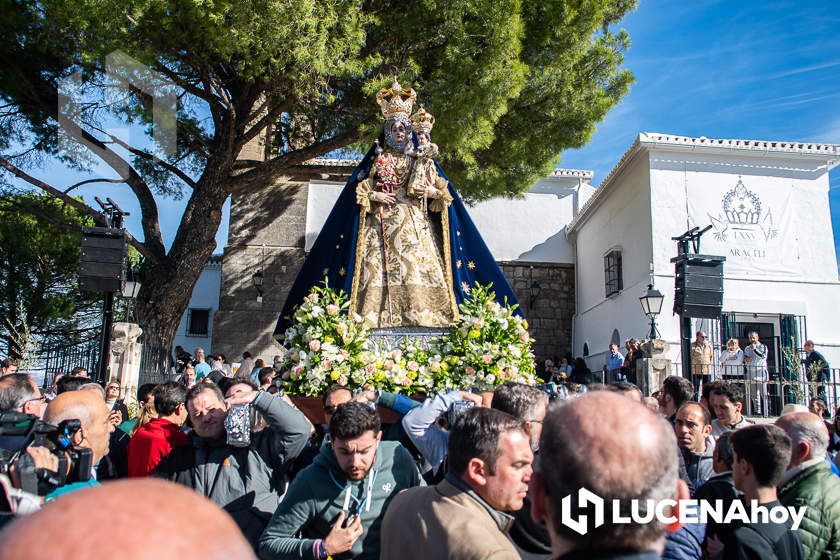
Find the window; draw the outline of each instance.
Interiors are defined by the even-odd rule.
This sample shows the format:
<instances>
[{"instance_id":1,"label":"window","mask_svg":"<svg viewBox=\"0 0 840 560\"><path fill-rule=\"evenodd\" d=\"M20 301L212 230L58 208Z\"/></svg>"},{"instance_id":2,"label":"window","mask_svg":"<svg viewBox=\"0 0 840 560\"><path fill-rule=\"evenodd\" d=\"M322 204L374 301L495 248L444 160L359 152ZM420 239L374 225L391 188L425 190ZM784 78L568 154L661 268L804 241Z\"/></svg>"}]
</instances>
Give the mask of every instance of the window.
<instances>
[{"instance_id":1,"label":"window","mask_svg":"<svg viewBox=\"0 0 840 560\"><path fill-rule=\"evenodd\" d=\"M589 346L587 341L583 346L583 356L585 357L589 356L590 351L589 350Z\"/></svg>"},{"instance_id":2,"label":"window","mask_svg":"<svg viewBox=\"0 0 840 560\"><path fill-rule=\"evenodd\" d=\"M187 325L187 336L207 336L209 333L209 327L210 309L190 309Z\"/></svg>"},{"instance_id":3,"label":"window","mask_svg":"<svg viewBox=\"0 0 840 560\"><path fill-rule=\"evenodd\" d=\"M622 272L622 259L620 249L616 249L611 251L604 256L605 287L606 297L619 293L623 289Z\"/></svg>"}]
</instances>

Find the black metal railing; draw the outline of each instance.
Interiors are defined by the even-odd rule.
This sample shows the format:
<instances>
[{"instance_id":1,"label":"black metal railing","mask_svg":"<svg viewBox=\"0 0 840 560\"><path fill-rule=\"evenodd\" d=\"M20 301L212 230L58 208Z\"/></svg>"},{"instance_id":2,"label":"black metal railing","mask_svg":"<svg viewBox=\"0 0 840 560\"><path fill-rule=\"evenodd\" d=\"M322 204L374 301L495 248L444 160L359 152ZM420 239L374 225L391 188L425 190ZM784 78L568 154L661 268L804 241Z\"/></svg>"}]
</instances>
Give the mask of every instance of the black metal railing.
<instances>
[{"instance_id":1,"label":"black metal railing","mask_svg":"<svg viewBox=\"0 0 840 560\"><path fill-rule=\"evenodd\" d=\"M141 351L141 355L139 379L139 384L150 383L161 383L173 380L176 376L174 373L174 363L169 349L143 344Z\"/></svg>"},{"instance_id":2,"label":"black metal railing","mask_svg":"<svg viewBox=\"0 0 840 560\"><path fill-rule=\"evenodd\" d=\"M56 375L63 374L69 374L74 368L83 367L88 371L89 375L93 375L97 370L101 348L98 336L76 344L41 348L34 369L44 369L44 387L50 387Z\"/></svg>"},{"instance_id":3,"label":"black metal railing","mask_svg":"<svg viewBox=\"0 0 840 560\"><path fill-rule=\"evenodd\" d=\"M105 381L97 378L101 341L97 337L77 344L51 347L40 349L36 363L33 369L44 372L44 387L51 387L55 376L61 374L69 374L75 367L82 367L86 369L90 378L97 381ZM143 344L141 348L139 383L161 383L175 378L170 349Z\"/></svg>"},{"instance_id":4,"label":"black metal railing","mask_svg":"<svg viewBox=\"0 0 840 560\"><path fill-rule=\"evenodd\" d=\"M698 374L707 371L710 375L702 377L703 381L722 380L738 384L744 392L744 414L749 416L772 417L780 415L786 403L808 406L813 399L822 399L832 414L840 404L840 369L826 369L821 372L807 370L804 366L779 368L775 367L723 366L714 364L706 366L695 365L692 371L695 375L691 376L697 392L700 391ZM673 362L671 374L680 375L682 370L680 362Z\"/></svg>"}]
</instances>

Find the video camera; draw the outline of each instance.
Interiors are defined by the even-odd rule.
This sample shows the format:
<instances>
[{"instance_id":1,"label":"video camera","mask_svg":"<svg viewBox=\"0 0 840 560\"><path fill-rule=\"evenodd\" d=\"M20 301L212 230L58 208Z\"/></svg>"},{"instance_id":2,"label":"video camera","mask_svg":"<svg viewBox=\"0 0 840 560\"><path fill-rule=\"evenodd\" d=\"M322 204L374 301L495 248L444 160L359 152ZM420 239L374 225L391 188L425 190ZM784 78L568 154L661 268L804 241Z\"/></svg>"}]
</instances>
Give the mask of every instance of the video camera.
<instances>
[{"instance_id":1,"label":"video camera","mask_svg":"<svg viewBox=\"0 0 840 560\"><path fill-rule=\"evenodd\" d=\"M560 400L565 400L569 395L568 390L565 385L559 385L553 382L549 382L547 383L537 384L534 388L543 392L548 395L549 401Z\"/></svg>"},{"instance_id":2,"label":"video camera","mask_svg":"<svg viewBox=\"0 0 840 560\"><path fill-rule=\"evenodd\" d=\"M83 482L89 480L93 464L92 450L73 445L73 437L81 428L81 422L77 419L67 419L55 426L42 421L33 415L15 412L2 412L0 416L0 436L22 438L22 443L16 451L0 450L0 474L10 475L11 467L15 467L20 481L19 488L32 494L45 495L57 488L72 482ZM57 472L35 467L34 460L25 450L29 447L46 447L58 460L58 468Z\"/></svg>"}]
</instances>

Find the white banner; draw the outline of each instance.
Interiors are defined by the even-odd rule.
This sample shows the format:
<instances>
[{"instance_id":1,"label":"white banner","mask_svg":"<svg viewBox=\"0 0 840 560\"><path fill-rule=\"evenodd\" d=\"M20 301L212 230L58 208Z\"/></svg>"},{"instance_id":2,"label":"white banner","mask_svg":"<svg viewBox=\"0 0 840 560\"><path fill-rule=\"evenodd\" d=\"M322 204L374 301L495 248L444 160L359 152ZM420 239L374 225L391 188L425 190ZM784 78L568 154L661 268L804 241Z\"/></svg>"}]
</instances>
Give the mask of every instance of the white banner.
<instances>
[{"instance_id":1,"label":"white banner","mask_svg":"<svg viewBox=\"0 0 840 560\"><path fill-rule=\"evenodd\" d=\"M688 207L690 222L701 227L711 224L713 228L703 235L701 253L726 256L726 275L740 275L782 277L799 276L803 274L802 265L798 260L796 247L797 236L793 226L792 188L781 188L777 185L761 188L762 177L752 177L745 180L739 177L734 185L726 186L692 185L689 190Z\"/></svg>"}]
</instances>

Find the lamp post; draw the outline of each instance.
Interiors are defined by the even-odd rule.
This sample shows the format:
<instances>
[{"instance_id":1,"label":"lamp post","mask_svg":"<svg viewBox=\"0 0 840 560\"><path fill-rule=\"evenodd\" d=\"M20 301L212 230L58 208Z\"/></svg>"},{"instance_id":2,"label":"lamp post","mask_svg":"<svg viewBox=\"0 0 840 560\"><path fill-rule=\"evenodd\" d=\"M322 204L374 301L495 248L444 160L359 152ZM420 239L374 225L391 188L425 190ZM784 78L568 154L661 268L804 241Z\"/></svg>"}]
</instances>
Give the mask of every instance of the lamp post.
<instances>
[{"instance_id":1,"label":"lamp post","mask_svg":"<svg viewBox=\"0 0 840 560\"><path fill-rule=\"evenodd\" d=\"M533 308L535 304L541 293L541 285L535 279L530 286L529 295L530 295L529 302L529 308Z\"/></svg>"},{"instance_id":2,"label":"lamp post","mask_svg":"<svg viewBox=\"0 0 840 560\"><path fill-rule=\"evenodd\" d=\"M658 338L659 334L656 327L655 318L660 314L664 298L663 294L654 288L653 284L649 284L647 292L639 298L643 311L646 316L650 318L650 331L648 335L649 340Z\"/></svg>"},{"instance_id":3,"label":"lamp post","mask_svg":"<svg viewBox=\"0 0 840 560\"><path fill-rule=\"evenodd\" d=\"M258 293L257 300L258 303L262 303L262 295L263 297L262 289L264 278L262 271L260 270L252 275L252 282Z\"/></svg>"},{"instance_id":4,"label":"lamp post","mask_svg":"<svg viewBox=\"0 0 840 560\"><path fill-rule=\"evenodd\" d=\"M134 310L134 306L142 284L136 271L129 265L126 276L126 280L121 291L121 295L123 299L129 300L126 316L126 321L131 322Z\"/></svg>"}]
</instances>

